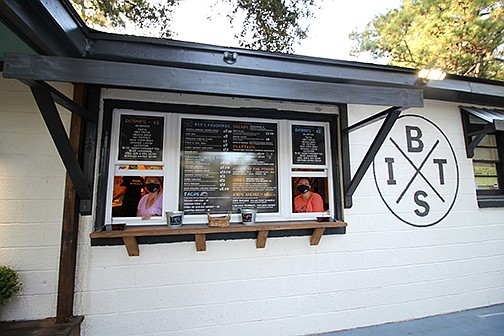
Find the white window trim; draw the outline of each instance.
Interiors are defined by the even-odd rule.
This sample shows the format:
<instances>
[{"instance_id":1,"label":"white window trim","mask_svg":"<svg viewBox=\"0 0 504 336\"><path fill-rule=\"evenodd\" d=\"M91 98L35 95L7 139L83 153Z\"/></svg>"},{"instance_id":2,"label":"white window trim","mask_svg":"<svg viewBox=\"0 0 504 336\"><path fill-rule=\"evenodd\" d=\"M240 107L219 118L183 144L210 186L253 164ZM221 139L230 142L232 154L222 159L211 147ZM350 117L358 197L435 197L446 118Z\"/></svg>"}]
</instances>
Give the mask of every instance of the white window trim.
<instances>
[{"instance_id":1,"label":"white window trim","mask_svg":"<svg viewBox=\"0 0 504 336\"><path fill-rule=\"evenodd\" d=\"M177 209L180 192L180 160L181 138L181 118L195 119L236 121L238 118L216 115L206 115L171 112L158 112L142 110L115 108L112 117L109 171L108 177L105 216L105 224L126 223L130 225L162 225L166 224L165 216L142 220L138 217L112 217L112 202L114 179L115 174L134 176L164 176L163 183L163 212ZM299 220L312 220L323 213L292 213L292 199L293 199L291 182L293 177L322 177L327 178L329 198L329 213L335 218L335 195L332 168L332 157L330 149L330 128L328 122L323 121L272 119L249 117L240 117L240 120L251 122L277 124L277 168L279 213L257 213L256 222ZM160 117L164 117L163 156L162 161L118 161L118 155L121 115L134 115ZM292 164L292 125L323 126L324 132L326 165L316 165ZM157 165L162 165L164 170L138 170L117 172L115 167L120 164ZM184 224L202 224L207 222L206 215L184 215ZM171 180L176 186L176 192L166 193L167 185ZM231 223L240 223L240 214L232 214ZM301 172L292 170L296 168L316 169L321 171Z\"/></svg>"}]
</instances>

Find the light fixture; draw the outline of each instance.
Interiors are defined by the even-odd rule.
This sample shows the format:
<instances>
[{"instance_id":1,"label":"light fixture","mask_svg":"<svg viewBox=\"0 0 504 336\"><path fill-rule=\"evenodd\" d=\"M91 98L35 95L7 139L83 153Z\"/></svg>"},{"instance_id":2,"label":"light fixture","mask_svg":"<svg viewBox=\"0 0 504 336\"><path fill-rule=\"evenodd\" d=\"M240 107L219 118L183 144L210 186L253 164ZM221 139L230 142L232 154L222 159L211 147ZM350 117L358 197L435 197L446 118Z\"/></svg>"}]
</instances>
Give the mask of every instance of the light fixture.
<instances>
[{"instance_id":1,"label":"light fixture","mask_svg":"<svg viewBox=\"0 0 504 336\"><path fill-rule=\"evenodd\" d=\"M446 73L440 70L434 69L423 69L419 71L418 77L421 83L426 84L428 81L433 80L439 81L443 80L446 76Z\"/></svg>"}]
</instances>

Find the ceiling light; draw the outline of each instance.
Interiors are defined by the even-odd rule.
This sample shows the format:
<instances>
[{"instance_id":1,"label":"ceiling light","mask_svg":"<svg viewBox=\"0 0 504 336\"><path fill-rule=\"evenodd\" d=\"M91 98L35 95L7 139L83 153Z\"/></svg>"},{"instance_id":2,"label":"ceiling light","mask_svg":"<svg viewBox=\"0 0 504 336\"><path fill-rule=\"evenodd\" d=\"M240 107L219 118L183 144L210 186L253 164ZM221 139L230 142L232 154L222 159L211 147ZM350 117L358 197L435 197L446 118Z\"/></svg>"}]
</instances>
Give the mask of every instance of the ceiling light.
<instances>
[{"instance_id":1,"label":"ceiling light","mask_svg":"<svg viewBox=\"0 0 504 336\"><path fill-rule=\"evenodd\" d=\"M446 73L440 70L432 69L423 69L419 71L418 77L421 79L425 81L434 80L439 81L443 80L446 76Z\"/></svg>"}]
</instances>

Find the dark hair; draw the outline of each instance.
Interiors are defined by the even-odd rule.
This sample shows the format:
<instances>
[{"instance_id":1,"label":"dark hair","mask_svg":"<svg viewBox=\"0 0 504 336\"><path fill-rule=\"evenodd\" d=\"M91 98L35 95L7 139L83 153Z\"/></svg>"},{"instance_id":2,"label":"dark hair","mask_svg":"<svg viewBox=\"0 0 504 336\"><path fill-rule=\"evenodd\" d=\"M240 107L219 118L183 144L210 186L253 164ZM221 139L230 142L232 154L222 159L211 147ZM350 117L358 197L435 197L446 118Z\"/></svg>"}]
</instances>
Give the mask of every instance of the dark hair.
<instances>
[{"instance_id":1,"label":"dark hair","mask_svg":"<svg viewBox=\"0 0 504 336\"><path fill-rule=\"evenodd\" d=\"M148 183L147 182L147 179L152 178L153 178L157 179L161 186L163 183L163 177L161 176L146 176L144 180L144 184Z\"/></svg>"}]
</instances>

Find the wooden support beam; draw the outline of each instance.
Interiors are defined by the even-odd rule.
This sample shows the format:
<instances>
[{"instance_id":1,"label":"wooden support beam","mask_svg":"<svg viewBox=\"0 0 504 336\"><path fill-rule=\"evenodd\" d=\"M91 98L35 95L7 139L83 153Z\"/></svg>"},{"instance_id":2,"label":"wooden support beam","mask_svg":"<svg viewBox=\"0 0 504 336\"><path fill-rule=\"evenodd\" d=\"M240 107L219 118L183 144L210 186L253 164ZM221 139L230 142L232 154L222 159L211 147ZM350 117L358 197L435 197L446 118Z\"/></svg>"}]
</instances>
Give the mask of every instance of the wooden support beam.
<instances>
[{"instance_id":1,"label":"wooden support beam","mask_svg":"<svg viewBox=\"0 0 504 336\"><path fill-rule=\"evenodd\" d=\"M74 185L69 174L67 172L65 186L65 195L63 209L59 273L56 314L56 323L66 323L72 320L73 316L74 292L76 269L76 263L79 217L79 199L75 191ZM81 118L72 113L69 145L72 152L72 157L77 162L78 155L82 147L83 124ZM86 89L82 86L76 86L74 89L74 100L80 104L84 104L86 97Z\"/></svg>"},{"instance_id":2,"label":"wooden support beam","mask_svg":"<svg viewBox=\"0 0 504 336\"><path fill-rule=\"evenodd\" d=\"M136 237L123 237L123 240L127 250L129 256L139 256L139 249Z\"/></svg>"},{"instance_id":3,"label":"wooden support beam","mask_svg":"<svg viewBox=\"0 0 504 336\"><path fill-rule=\"evenodd\" d=\"M325 228L315 228L313 233L310 239L310 245L315 246L313 245L318 245L323 234L325 230Z\"/></svg>"},{"instance_id":4,"label":"wooden support beam","mask_svg":"<svg viewBox=\"0 0 504 336\"><path fill-rule=\"evenodd\" d=\"M367 126L378 121L387 117L389 113L394 111L397 107L391 107L372 116L354 124L343 129L342 131L345 132L349 133L357 130Z\"/></svg>"},{"instance_id":5,"label":"wooden support beam","mask_svg":"<svg viewBox=\"0 0 504 336\"><path fill-rule=\"evenodd\" d=\"M63 107L69 111L77 115L83 119L88 120L94 122L98 122L98 117L96 113L92 113L86 109L79 105L52 86L43 81L25 80L21 80L24 84L30 87L37 87L48 90L53 98L54 102Z\"/></svg>"},{"instance_id":6,"label":"wooden support beam","mask_svg":"<svg viewBox=\"0 0 504 336\"><path fill-rule=\"evenodd\" d=\"M407 108L396 106L388 109L386 118L373 141L347 188L345 192L344 199L345 207L348 208L352 203L352 197L355 191L375 157L393 126L398 118L401 112Z\"/></svg>"},{"instance_id":7,"label":"wooden support beam","mask_svg":"<svg viewBox=\"0 0 504 336\"><path fill-rule=\"evenodd\" d=\"M313 79L285 78L247 74L185 68L181 66L164 66L89 59L7 53L5 57L3 77L8 78L69 82L130 89L134 88L161 91L184 92L217 95L228 95L255 98L279 99L320 103L340 104L344 103L389 106L423 107L423 93L420 89L377 86L365 84L337 83L327 80L318 81ZM233 85L222 85L222 83L233 83Z\"/></svg>"},{"instance_id":8,"label":"wooden support beam","mask_svg":"<svg viewBox=\"0 0 504 336\"><path fill-rule=\"evenodd\" d=\"M258 231L258 234L256 242L256 248L264 248L266 244L267 237L269 232L268 230L260 230L262 231Z\"/></svg>"},{"instance_id":9,"label":"wooden support beam","mask_svg":"<svg viewBox=\"0 0 504 336\"><path fill-rule=\"evenodd\" d=\"M206 251L206 235L204 234L195 234L196 250L199 251Z\"/></svg>"},{"instance_id":10,"label":"wooden support beam","mask_svg":"<svg viewBox=\"0 0 504 336\"><path fill-rule=\"evenodd\" d=\"M82 200L86 200L91 199L92 195L77 158L75 157L73 149L52 97L51 93L47 88L36 86L30 88L38 106L44 120L61 158L71 179L78 196Z\"/></svg>"}]
</instances>

